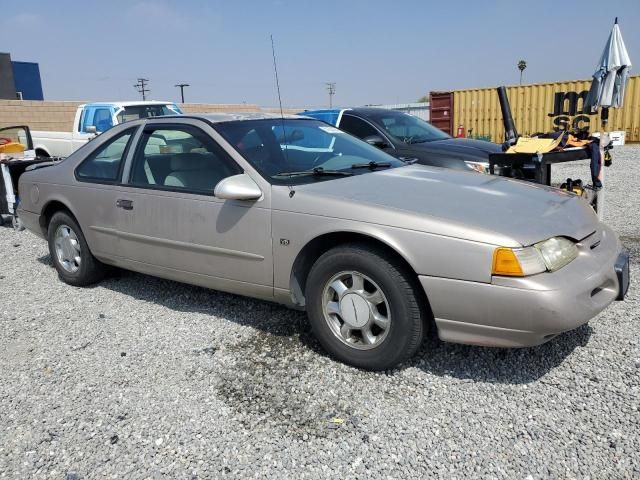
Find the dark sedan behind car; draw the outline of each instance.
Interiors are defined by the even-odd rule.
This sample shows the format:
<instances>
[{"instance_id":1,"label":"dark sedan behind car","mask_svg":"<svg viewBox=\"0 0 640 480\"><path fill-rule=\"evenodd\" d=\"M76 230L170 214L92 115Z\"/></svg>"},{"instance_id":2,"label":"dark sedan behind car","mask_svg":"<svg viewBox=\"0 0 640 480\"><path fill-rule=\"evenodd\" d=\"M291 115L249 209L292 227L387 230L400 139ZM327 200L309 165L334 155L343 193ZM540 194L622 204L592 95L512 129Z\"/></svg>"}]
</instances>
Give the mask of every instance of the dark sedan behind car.
<instances>
[{"instance_id":1,"label":"dark sedan behind car","mask_svg":"<svg viewBox=\"0 0 640 480\"><path fill-rule=\"evenodd\" d=\"M306 111L300 114L327 122L371 144L400 159L416 161L417 163L460 170L473 170L483 173L488 173L488 159L490 153L498 153L502 151L501 146L490 142L464 138L453 138L420 118L399 111L380 108L364 107L362 108Z\"/></svg>"}]
</instances>

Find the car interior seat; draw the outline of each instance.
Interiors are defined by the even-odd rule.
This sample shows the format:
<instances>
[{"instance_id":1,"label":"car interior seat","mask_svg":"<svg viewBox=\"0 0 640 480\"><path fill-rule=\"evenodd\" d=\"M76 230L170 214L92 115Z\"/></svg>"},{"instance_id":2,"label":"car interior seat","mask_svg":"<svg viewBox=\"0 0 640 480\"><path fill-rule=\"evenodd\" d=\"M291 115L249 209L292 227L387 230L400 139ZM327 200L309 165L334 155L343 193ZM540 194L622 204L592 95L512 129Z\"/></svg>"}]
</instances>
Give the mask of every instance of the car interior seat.
<instances>
[{"instance_id":1,"label":"car interior seat","mask_svg":"<svg viewBox=\"0 0 640 480\"><path fill-rule=\"evenodd\" d=\"M164 185L197 190L208 191L213 191L214 187L223 179L233 174L228 166L213 155L214 154L185 153L173 155L170 160L170 167L171 171L164 180Z\"/></svg>"}]
</instances>

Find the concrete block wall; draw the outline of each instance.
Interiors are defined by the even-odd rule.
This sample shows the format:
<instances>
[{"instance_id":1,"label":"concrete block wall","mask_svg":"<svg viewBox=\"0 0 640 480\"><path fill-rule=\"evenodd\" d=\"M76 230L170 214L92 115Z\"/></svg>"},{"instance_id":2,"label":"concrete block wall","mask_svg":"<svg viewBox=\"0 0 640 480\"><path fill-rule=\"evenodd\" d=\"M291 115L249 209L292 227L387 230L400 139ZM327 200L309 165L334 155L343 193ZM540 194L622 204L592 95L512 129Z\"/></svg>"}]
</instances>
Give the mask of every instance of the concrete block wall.
<instances>
[{"instance_id":1,"label":"concrete block wall","mask_svg":"<svg viewBox=\"0 0 640 480\"><path fill-rule=\"evenodd\" d=\"M40 101L0 100L0 127L15 125L27 125L33 130L60 131L71 131L76 109L83 102L70 102L62 101L58 102Z\"/></svg>"},{"instance_id":2,"label":"concrete block wall","mask_svg":"<svg viewBox=\"0 0 640 480\"><path fill-rule=\"evenodd\" d=\"M87 102L71 101L32 101L10 100L0 100L0 127L19 125L28 125L32 131L71 131L73 127L73 122L78 105ZM270 108L264 109L254 104L220 104L198 103L178 104L185 113L230 112L247 112L276 111ZM284 113L297 113L298 109L284 109Z\"/></svg>"}]
</instances>

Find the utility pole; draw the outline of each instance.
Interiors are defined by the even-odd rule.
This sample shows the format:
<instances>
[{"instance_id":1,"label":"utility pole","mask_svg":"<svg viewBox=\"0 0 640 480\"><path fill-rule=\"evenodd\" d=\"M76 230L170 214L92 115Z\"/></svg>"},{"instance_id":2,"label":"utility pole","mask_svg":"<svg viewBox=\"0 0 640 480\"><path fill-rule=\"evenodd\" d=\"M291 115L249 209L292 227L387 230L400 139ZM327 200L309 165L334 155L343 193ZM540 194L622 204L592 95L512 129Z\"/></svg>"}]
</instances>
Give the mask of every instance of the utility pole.
<instances>
[{"instance_id":1,"label":"utility pole","mask_svg":"<svg viewBox=\"0 0 640 480\"><path fill-rule=\"evenodd\" d=\"M185 104L184 97L184 89L185 87L189 87L190 85L186 83L179 83L174 86L180 88L181 96L181 103Z\"/></svg>"},{"instance_id":2,"label":"utility pole","mask_svg":"<svg viewBox=\"0 0 640 480\"><path fill-rule=\"evenodd\" d=\"M146 99L146 93L150 92L150 90L146 88L145 88L149 80L144 78L137 78L137 83L133 85L138 91L142 96L143 101L147 100Z\"/></svg>"},{"instance_id":3,"label":"utility pole","mask_svg":"<svg viewBox=\"0 0 640 480\"><path fill-rule=\"evenodd\" d=\"M334 82L327 82L325 83L329 96L329 108L332 108L332 101L334 94L335 96L336 88L336 83Z\"/></svg>"}]
</instances>

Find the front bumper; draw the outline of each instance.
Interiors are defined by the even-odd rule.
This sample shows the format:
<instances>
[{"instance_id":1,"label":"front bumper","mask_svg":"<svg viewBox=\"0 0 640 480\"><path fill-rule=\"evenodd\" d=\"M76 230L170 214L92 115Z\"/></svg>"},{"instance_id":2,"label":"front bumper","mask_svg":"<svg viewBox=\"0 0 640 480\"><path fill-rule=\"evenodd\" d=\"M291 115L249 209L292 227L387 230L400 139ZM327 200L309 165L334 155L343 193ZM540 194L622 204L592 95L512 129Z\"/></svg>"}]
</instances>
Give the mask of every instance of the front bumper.
<instances>
[{"instance_id":1,"label":"front bumper","mask_svg":"<svg viewBox=\"0 0 640 480\"><path fill-rule=\"evenodd\" d=\"M429 299L440 337L444 341L477 345L504 347L523 347L541 344L559 334L585 324L626 292L624 277L624 254L617 236L610 228L600 224L599 230L579 243L579 257L560 270L522 278L502 277L493 277L492 283L482 283L436 277L420 276L420 281ZM628 279L628 255L626 270Z\"/></svg>"}]
</instances>

